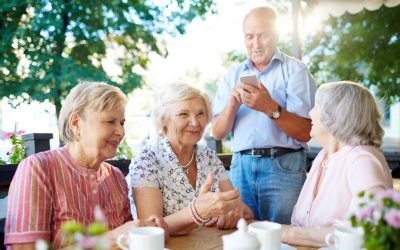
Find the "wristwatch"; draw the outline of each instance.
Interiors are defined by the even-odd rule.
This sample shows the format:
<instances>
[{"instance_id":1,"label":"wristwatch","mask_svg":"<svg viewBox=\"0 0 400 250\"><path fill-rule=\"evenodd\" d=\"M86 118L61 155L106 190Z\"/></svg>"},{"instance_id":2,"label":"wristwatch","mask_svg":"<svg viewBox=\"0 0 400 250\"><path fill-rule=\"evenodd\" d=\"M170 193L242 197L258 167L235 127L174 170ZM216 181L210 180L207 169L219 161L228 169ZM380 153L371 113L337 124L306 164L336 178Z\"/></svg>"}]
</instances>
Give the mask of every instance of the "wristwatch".
<instances>
[{"instance_id":1,"label":"wristwatch","mask_svg":"<svg viewBox=\"0 0 400 250\"><path fill-rule=\"evenodd\" d=\"M270 117L270 118L275 120L279 118L281 114L281 107L278 103L278 107L277 110L273 111Z\"/></svg>"}]
</instances>

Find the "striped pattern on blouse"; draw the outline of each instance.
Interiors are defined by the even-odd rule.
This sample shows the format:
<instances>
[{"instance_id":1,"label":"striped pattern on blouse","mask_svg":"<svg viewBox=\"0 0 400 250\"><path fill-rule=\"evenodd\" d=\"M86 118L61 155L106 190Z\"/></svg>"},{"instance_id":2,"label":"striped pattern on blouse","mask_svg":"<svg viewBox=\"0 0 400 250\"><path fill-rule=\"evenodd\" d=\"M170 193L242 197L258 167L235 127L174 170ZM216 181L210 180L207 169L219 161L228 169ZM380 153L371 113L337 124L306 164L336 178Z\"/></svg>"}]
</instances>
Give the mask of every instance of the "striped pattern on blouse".
<instances>
[{"instance_id":1,"label":"striped pattern on blouse","mask_svg":"<svg viewBox=\"0 0 400 250\"><path fill-rule=\"evenodd\" d=\"M94 207L99 206L104 213L110 230L115 228L132 219L128 197L128 188L124 177L120 170L107 163L102 163L98 170L85 168L76 164L64 147L44 152L29 157L20 163L10 186L8 202L8 207L5 230L5 244L28 243L41 239L53 242L55 249L69 244L69 240L61 233L61 224L67 221L76 221L86 225L94 221Z\"/></svg>"}]
</instances>

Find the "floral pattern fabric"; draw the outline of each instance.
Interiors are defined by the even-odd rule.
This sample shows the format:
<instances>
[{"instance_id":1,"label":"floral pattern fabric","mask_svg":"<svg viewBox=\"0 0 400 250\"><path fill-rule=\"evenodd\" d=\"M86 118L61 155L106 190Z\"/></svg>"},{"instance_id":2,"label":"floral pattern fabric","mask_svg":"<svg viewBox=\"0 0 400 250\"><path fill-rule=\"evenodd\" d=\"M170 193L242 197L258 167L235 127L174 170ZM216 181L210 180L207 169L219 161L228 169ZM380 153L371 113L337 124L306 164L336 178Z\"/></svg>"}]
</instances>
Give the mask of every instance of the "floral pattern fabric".
<instances>
[{"instance_id":1,"label":"floral pattern fabric","mask_svg":"<svg viewBox=\"0 0 400 250\"><path fill-rule=\"evenodd\" d=\"M229 179L222 163L215 152L207 147L202 145L195 145L196 155L195 153L197 169L196 185L195 190L191 185L177 157L166 139L158 139L148 144L136 156L132 161L129 172L131 179L131 185L133 188L140 187L152 187L161 189L163 200L163 210L164 216L172 214L184 208L196 197L198 197L200 188L206 180L207 176L210 172L214 175L214 182L211 188L212 192L219 192L219 182Z\"/></svg>"}]
</instances>

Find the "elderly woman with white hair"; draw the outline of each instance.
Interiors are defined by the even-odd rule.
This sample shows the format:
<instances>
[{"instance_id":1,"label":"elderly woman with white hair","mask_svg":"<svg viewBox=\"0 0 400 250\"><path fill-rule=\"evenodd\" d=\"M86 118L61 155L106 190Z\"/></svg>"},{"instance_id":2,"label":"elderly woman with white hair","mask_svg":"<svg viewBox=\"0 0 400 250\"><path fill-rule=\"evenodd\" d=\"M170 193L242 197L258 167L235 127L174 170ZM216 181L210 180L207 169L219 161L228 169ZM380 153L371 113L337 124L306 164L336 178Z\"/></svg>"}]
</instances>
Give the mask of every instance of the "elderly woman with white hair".
<instances>
[{"instance_id":1,"label":"elderly woman with white hair","mask_svg":"<svg viewBox=\"0 0 400 250\"><path fill-rule=\"evenodd\" d=\"M77 222L86 225L95 221L95 207L99 208L104 214L106 225L110 231L100 236L109 242L109 249L117 249L116 242L116 237L121 234L125 234L133 227L144 225L158 225L163 226L167 229L163 220L153 216L144 221L132 221L128 196L128 188L123 175L120 170L103 161L115 156L119 144L124 137L125 109L127 98L121 90L105 83L97 82L82 82L73 88L66 98L61 110L59 120L60 137L65 142L65 146L30 156L20 163L10 186L5 231L5 244L10 249L35 249L35 242L40 239L50 242L54 249L66 247L73 243L62 233L62 224L69 221Z\"/></svg>"},{"instance_id":2,"label":"elderly woman with white hair","mask_svg":"<svg viewBox=\"0 0 400 250\"><path fill-rule=\"evenodd\" d=\"M376 103L369 90L357 83L343 81L324 84L317 90L315 107L310 111L312 122L311 136L316 139L322 148L313 163L312 167L295 206L291 219L292 225L283 225L282 240L287 243L297 245L303 245L320 247L325 245L324 239L326 235L332 231L335 226L343 226L347 224L349 213L358 206L358 193L362 191L372 192L393 187L392 180L387 163L383 155L379 150L384 132L380 124L381 116Z\"/></svg>"},{"instance_id":3,"label":"elderly woman with white hair","mask_svg":"<svg viewBox=\"0 0 400 250\"><path fill-rule=\"evenodd\" d=\"M145 218L151 214L163 216L169 227L170 235L179 235L186 234L199 225L213 226L216 222L219 228L226 229L234 228L239 218L244 217L248 219L252 218L251 210L241 201L239 191L233 188L228 178L222 163L215 152L205 146L197 144L202 137L206 125L210 120L212 116L209 99L205 93L198 89L186 84L177 84L168 86L166 91L161 95L159 104L154 108L153 115L154 122L160 137L147 144L132 161L130 168L131 182L133 189L133 196L137 211L138 218Z\"/></svg>"}]
</instances>

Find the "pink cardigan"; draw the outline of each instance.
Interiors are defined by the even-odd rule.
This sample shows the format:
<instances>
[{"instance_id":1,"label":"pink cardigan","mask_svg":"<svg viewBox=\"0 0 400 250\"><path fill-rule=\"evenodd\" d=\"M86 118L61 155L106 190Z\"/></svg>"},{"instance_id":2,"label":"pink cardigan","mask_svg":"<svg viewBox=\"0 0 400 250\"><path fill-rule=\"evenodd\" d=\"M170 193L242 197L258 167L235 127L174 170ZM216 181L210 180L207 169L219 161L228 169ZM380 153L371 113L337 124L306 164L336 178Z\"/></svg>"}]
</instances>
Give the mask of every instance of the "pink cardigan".
<instances>
[{"instance_id":1,"label":"pink cardigan","mask_svg":"<svg viewBox=\"0 0 400 250\"><path fill-rule=\"evenodd\" d=\"M322 161L326 152L322 149L315 159L309 174L300 194L296 205L293 212L291 221L293 225L309 227L339 225L348 220L350 213L358 206L357 194L361 191L371 188L380 188L384 189L393 187L391 174L386 161L383 155L377 148L370 146L345 146L332 155L329 160L324 178L320 185L318 193L314 195L315 190L322 165Z\"/></svg>"}]
</instances>

